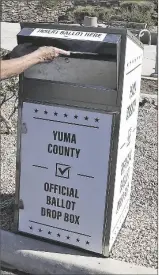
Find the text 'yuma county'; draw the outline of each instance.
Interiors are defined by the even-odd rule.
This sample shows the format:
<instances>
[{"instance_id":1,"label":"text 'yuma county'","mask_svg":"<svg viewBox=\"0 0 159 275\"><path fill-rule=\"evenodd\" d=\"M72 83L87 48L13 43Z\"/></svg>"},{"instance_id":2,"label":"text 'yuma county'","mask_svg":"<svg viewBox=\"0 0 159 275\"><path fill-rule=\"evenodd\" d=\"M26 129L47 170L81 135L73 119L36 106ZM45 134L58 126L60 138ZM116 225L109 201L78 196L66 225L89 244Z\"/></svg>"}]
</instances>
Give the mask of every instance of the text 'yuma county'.
<instances>
[{"instance_id":1,"label":"text 'yuma county'","mask_svg":"<svg viewBox=\"0 0 159 275\"><path fill-rule=\"evenodd\" d=\"M79 155L81 150L73 147L60 145L56 144L53 144L49 143L48 146L48 153L52 153L56 155L60 155L64 156L71 157L79 158ZM75 134L67 133L68 132L53 131L53 135L54 141L67 143L76 144L76 136Z\"/></svg>"}]
</instances>

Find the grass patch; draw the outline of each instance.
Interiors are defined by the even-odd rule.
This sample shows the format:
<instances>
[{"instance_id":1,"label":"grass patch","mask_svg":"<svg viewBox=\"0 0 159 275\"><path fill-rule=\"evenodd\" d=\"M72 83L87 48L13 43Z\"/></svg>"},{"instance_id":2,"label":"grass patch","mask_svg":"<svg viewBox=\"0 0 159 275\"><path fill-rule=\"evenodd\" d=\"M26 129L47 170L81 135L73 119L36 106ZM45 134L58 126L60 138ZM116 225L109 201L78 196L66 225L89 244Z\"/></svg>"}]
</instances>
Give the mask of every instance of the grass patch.
<instances>
[{"instance_id":1,"label":"grass patch","mask_svg":"<svg viewBox=\"0 0 159 275\"><path fill-rule=\"evenodd\" d=\"M85 16L96 16L99 20L108 22L114 20L130 22L143 23L147 23L149 27L150 26L156 23L155 20L158 20L153 17L154 13L154 5L151 5L152 2L136 0L134 1L124 1L119 8L112 8L114 7L108 8L89 6L79 6L75 8L72 12L72 16L75 18L76 22L80 22L83 21Z\"/></svg>"}]
</instances>

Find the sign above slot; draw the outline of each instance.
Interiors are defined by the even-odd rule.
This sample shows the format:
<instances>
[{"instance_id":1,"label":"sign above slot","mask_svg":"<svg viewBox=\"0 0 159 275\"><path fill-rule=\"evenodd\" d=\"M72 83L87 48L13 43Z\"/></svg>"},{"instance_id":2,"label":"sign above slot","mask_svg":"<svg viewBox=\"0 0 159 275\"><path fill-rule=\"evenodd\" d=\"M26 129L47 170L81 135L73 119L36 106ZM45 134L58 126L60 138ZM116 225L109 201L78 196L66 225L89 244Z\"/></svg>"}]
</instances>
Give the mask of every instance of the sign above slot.
<instances>
[{"instance_id":1,"label":"sign above slot","mask_svg":"<svg viewBox=\"0 0 159 275\"><path fill-rule=\"evenodd\" d=\"M80 40L95 41L104 41L107 35L106 33L86 32L82 31L75 31L65 30L51 29L47 29L37 28L33 30L33 32L29 35L32 36L45 37L60 38L76 40Z\"/></svg>"}]
</instances>

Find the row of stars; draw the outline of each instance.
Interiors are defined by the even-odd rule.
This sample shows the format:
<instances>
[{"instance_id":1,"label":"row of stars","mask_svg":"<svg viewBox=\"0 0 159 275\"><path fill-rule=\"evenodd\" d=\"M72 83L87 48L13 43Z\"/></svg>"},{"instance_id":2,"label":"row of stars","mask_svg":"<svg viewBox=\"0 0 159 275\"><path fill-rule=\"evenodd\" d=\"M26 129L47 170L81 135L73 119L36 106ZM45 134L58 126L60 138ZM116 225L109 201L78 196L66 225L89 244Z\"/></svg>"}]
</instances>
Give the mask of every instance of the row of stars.
<instances>
[{"instance_id":1,"label":"row of stars","mask_svg":"<svg viewBox=\"0 0 159 275\"><path fill-rule=\"evenodd\" d=\"M137 57L131 61L127 63L127 68L130 64L131 66L131 62L133 65L133 63L139 61L137 60L141 59L141 56L139 56Z\"/></svg>"},{"instance_id":2,"label":"row of stars","mask_svg":"<svg viewBox=\"0 0 159 275\"><path fill-rule=\"evenodd\" d=\"M48 235L51 235L53 233L50 231L48 231ZM80 240L79 237L78 239L77 237L76 242L78 242L79 244ZM70 238L70 236L66 236L66 239L69 240ZM29 226L30 230L33 230L33 227L31 226ZM44 231L40 228L40 229L37 230L40 232ZM62 236L58 233L57 236L59 238ZM86 243L88 246L90 242L88 241L86 241Z\"/></svg>"},{"instance_id":3,"label":"row of stars","mask_svg":"<svg viewBox=\"0 0 159 275\"><path fill-rule=\"evenodd\" d=\"M89 120L89 117L87 116L83 118L87 121ZM99 122L99 118L95 118L95 120L94 118L95 122ZM54 116L58 116L58 113L56 112L54 112ZM68 114L65 113L64 116L66 119L68 116ZM78 115L76 115L75 114L74 119L78 119ZM34 113L38 113L39 110L37 109L33 110L36 112ZM44 113L46 115L49 113L45 110Z\"/></svg>"}]
</instances>

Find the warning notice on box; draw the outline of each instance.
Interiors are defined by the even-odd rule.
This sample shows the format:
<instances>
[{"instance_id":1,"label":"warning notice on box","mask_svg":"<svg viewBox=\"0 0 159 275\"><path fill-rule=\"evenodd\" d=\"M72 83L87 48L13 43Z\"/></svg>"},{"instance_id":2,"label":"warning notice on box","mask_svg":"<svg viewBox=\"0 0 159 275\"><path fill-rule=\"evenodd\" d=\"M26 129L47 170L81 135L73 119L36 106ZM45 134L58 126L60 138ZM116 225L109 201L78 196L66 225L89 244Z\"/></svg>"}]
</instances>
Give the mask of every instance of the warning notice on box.
<instances>
[{"instance_id":1,"label":"warning notice on box","mask_svg":"<svg viewBox=\"0 0 159 275\"><path fill-rule=\"evenodd\" d=\"M112 115L74 109L29 103L24 103L22 112L21 155L20 196L25 208L20 210L19 221L19 231L61 242L81 247L98 253L102 253L102 244L105 204L107 184L112 121Z\"/></svg>"}]
</instances>

